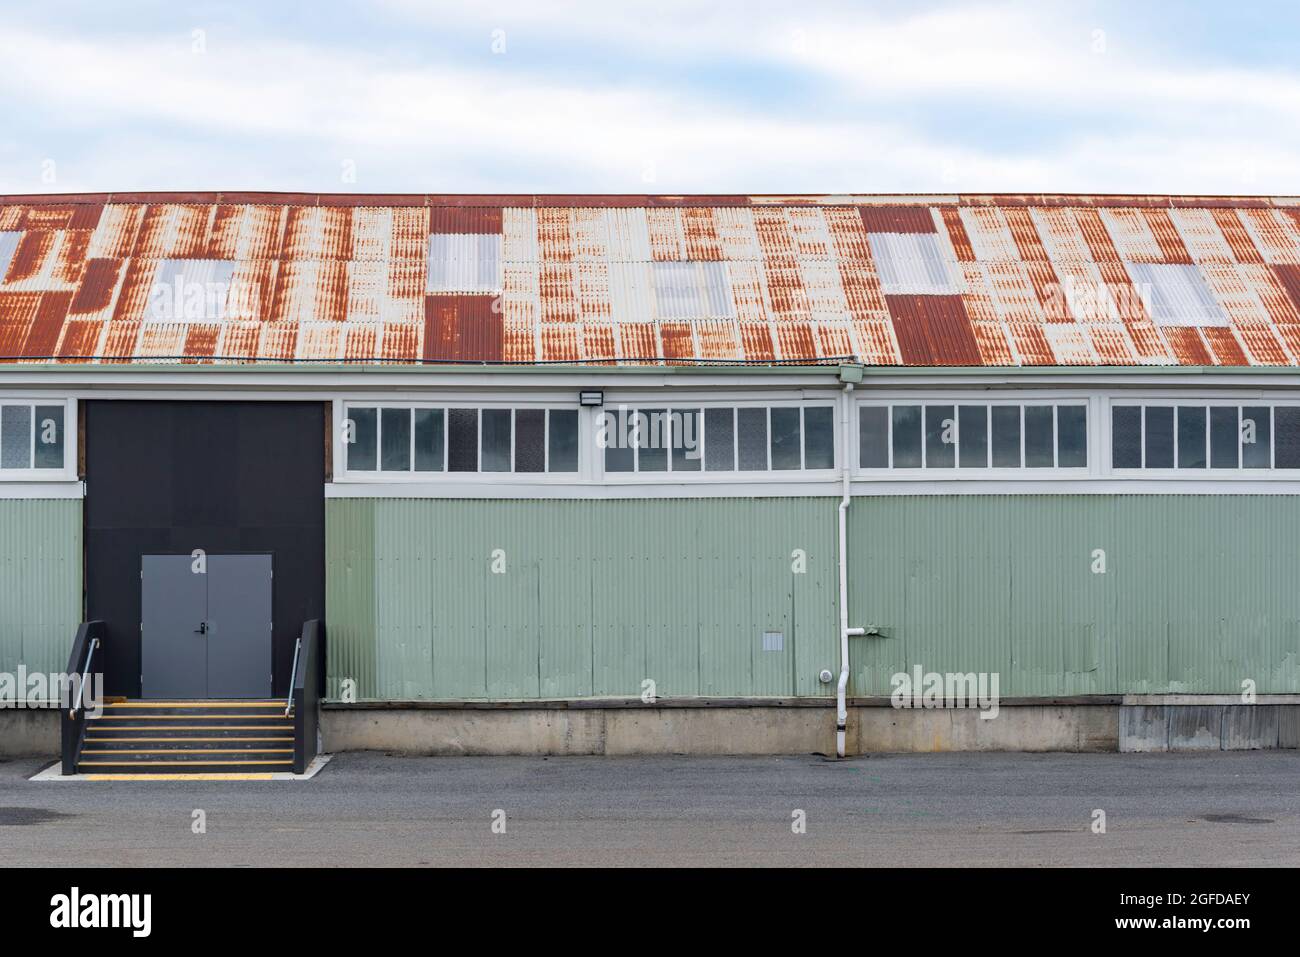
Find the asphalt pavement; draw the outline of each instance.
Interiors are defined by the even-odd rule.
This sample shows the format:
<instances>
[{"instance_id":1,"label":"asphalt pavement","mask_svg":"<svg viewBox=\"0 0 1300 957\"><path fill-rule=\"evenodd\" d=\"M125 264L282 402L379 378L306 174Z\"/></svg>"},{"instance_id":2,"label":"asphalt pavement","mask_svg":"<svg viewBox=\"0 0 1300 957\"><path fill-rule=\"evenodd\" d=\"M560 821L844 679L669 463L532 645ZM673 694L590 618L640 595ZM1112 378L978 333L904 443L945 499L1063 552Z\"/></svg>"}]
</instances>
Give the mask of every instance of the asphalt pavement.
<instances>
[{"instance_id":1,"label":"asphalt pavement","mask_svg":"<svg viewBox=\"0 0 1300 957\"><path fill-rule=\"evenodd\" d=\"M35 782L27 779L50 762L18 759L0 763L0 857L5 865L176 866L647 866L1026 866L1295 866L1300 865L1300 751L1151 754L981 754L879 755L836 762L819 756L763 757L409 757L371 753L339 754L312 780L256 782Z\"/></svg>"}]
</instances>

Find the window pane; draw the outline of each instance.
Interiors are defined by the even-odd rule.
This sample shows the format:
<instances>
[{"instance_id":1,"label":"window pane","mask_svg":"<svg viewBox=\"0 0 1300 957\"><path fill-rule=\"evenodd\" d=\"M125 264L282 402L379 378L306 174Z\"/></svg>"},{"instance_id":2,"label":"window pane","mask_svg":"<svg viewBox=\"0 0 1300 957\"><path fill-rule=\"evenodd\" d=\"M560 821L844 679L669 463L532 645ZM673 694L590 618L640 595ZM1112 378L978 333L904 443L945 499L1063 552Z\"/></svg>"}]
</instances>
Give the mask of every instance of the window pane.
<instances>
[{"instance_id":1,"label":"window pane","mask_svg":"<svg viewBox=\"0 0 1300 957\"><path fill-rule=\"evenodd\" d=\"M963 405L958 408L959 428L959 465L964 468L988 468L988 428L987 423L988 411L987 406L977 405Z\"/></svg>"},{"instance_id":2,"label":"window pane","mask_svg":"<svg viewBox=\"0 0 1300 957\"><path fill-rule=\"evenodd\" d=\"M1273 409L1274 419L1274 467L1280 469L1293 469L1300 468L1300 407L1290 406L1278 406Z\"/></svg>"},{"instance_id":3,"label":"window pane","mask_svg":"<svg viewBox=\"0 0 1300 957\"><path fill-rule=\"evenodd\" d=\"M381 470L386 471L410 471L411 419L411 409L381 409Z\"/></svg>"},{"instance_id":4,"label":"window pane","mask_svg":"<svg viewBox=\"0 0 1300 957\"><path fill-rule=\"evenodd\" d=\"M1053 467L1054 461L1053 408L1049 406L1025 406L1024 411L1025 461L1026 467Z\"/></svg>"},{"instance_id":5,"label":"window pane","mask_svg":"<svg viewBox=\"0 0 1300 957\"><path fill-rule=\"evenodd\" d=\"M1021 468L1020 406L991 406L992 440L992 450L993 468Z\"/></svg>"},{"instance_id":6,"label":"window pane","mask_svg":"<svg viewBox=\"0 0 1300 957\"><path fill-rule=\"evenodd\" d=\"M1215 468L1235 469L1239 467L1239 444L1238 409L1234 407L1211 407L1209 412L1210 426L1210 467Z\"/></svg>"},{"instance_id":7,"label":"window pane","mask_svg":"<svg viewBox=\"0 0 1300 957\"><path fill-rule=\"evenodd\" d=\"M65 406L61 405L35 406L35 468L61 469L64 464L64 424Z\"/></svg>"},{"instance_id":8,"label":"window pane","mask_svg":"<svg viewBox=\"0 0 1300 957\"><path fill-rule=\"evenodd\" d=\"M667 470L667 445L671 440L666 409L638 410L636 418L636 430L639 435L638 448L638 470L642 472L662 472Z\"/></svg>"},{"instance_id":9,"label":"window pane","mask_svg":"<svg viewBox=\"0 0 1300 957\"><path fill-rule=\"evenodd\" d=\"M921 447L921 407L917 405L892 406L892 447L894 468L920 468L922 464Z\"/></svg>"},{"instance_id":10,"label":"window pane","mask_svg":"<svg viewBox=\"0 0 1300 957\"><path fill-rule=\"evenodd\" d=\"M830 469L835 467L834 444L834 409L830 407L810 407L804 409L804 468L809 469Z\"/></svg>"},{"instance_id":11,"label":"window pane","mask_svg":"<svg viewBox=\"0 0 1300 957\"><path fill-rule=\"evenodd\" d=\"M600 434L604 444L605 471L623 473L635 471L635 451L632 445L632 422L635 415L634 411L621 407L617 412L610 411L603 413L603 420Z\"/></svg>"},{"instance_id":12,"label":"window pane","mask_svg":"<svg viewBox=\"0 0 1300 957\"><path fill-rule=\"evenodd\" d=\"M1141 406L1113 406L1112 411L1112 467L1117 468L1141 468L1142 462Z\"/></svg>"},{"instance_id":13,"label":"window pane","mask_svg":"<svg viewBox=\"0 0 1300 957\"><path fill-rule=\"evenodd\" d=\"M1172 407L1147 406L1144 410L1145 418L1145 468L1172 468L1174 464L1174 451L1173 432L1174 412Z\"/></svg>"},{"instance_id":14,"label":"window pane","mask_svg":"<svg viewBox=\"0 0 1300 957\"><path fill-rule=\"evenodd\" d=\"M549 457L548 472L578 472L578 410L549 410Z\"/></svg>"},{"instance_id":15,"label":"window pane","mask_svg":"<svg viewBox=\"0 0 1300 957\"><path fill-rule=\"evenodd\" d=\"M1085 406L1057 406L1057 465L1064 468L1087 467L1087 410Z\"/></svg>"},{"instance_id":16,"label":"window pane","mask_svg":"<svg viewBox=\"0 0 1300 957\"><path fill-rule=\"evenodd\" d=\"M1271 468L1271 407L1243 407L1241 425L1242 468Z\"/></svg>"},{"instance_id":17,"label":"window pane","mask_svg":"<svg viewBox=\"0 0 1300 957\"><path fill-rule=\"evenodd\" d=\"M414 414L415 454L414 466L416 471L442 471L444 464L444 411L440 409L415 409Z\"/></svg>"},{"instance_id":18,"label":"window pane","mask_svg":"<svg viewBox=\"0 0 1300 957\"><path fill-rule=\"evenodd\" d=\"M771 467L775 470L799 469L801 465L801 439L800 408L777 407L771 409Z\"/></svg>"},{"instance_id":19,"label":"window pane","mask_svg":"<svg viewBox=\"0 0 1300 957\"><path fill-rule=\"evenodd\" d=\"M672 431L672 471L697 471L701 469L700 429L699 410L676 410L671 417Z\"/></svg>"},{"instance_id":20,"label":"window pane","mask_svg":"<svg viewBox=\"0 0 1300 957\"><path fill-rule=\"evenodd\" d=\"M710 408L705 411L705 462L707 471L730 471L735 469L734 431L734 408Z\"/></svg>"},{"instance_id":21,"label":"window pane","mask_svg":"<svg viewBox=\"0 0 1300 957\"><path fill-rule=\"evenodd\" d=\"M1178 445L1177 462L1179 468L1206 468L1206 429L1207 419L1205 407L1194 407L1180 406L1177 411Z\"/></svg>"},{"instance_id":22,"label":"window pane","mask_svg":"<svg viewBox=\"0 0 1300 957\"><path fill-rule=\"evenodd\" d=\"M31 454L32 430L32 410L30 406L22 405L7 405L0 408L0 468L25 469L32 467Z\"/></svg>"},{"instance_id":23,"label":"window pane","mask_svg":"<svg viewBox=\"0 0 1300 957\"><path fill-rule=\"evenodd\" d=\"M377 410L373 408L349 408L348 419L351 423L350 434L351 441L347 445L347 468L351 471L374 471L377 466Z\"/></svg>"},{"instance_id":24,"label":"window pane","mask_svg":"<svg viewBox=\"0 0 1300 957\"><path fill-rule=\"evenodd\" d=\"M476 472L478 468L478 409L451 409L448 413L448 469L453 472Z\"/></svg>"},{"instance_id":25,"label":"window pane","mask_svg":"<svg viewBox=\"0 0 1300 957\"><path fill-rule=\"evenodd\" d=\"M741 470L766 470L768 449L767 432L767 410L763 408L738 408L737 419L739 454L739 465Z\"/></svg>"},{"instance_id":26,"label":"window pane","mask_svg":"<svg viewBox=\"0 0 1300 957\"><path fill-rule=\"evenodd\" d=\"M925 406L925 418L926 466L932 468L950 468L955 466L956 438L955 408L951 406Z\"/></svg>"},{"instance_id":27,"label":"window pane","mask_svg":"<svg viewBox=\"0 0 1300 957\"><path fill-rule=\"evenodd\" d=\"M482 457L481 472L509 472L511 467L511 409L483 409L481 414L482 444Z\"/></svg>"},{"instance_id":28,"label":"window pane","mask_svg":"<svg viewBox=\"0 0 1300 957\"><path fill-rule=\"evenodd\" d=\"M522 473L539 473L545 471L545 429L546 409L519 409L515 411L514 462L514 471Z\"/></svg>"},{"instance_id":29,"label":"window pane","mask_svg":"<svg viewBox=\"0 0 1300 957\"><path fill-rule=\"evenodd\" d=\"M859 409L859 467L864 469L887 468L889 463L888 434L888 422L889 408L885 406L864 406Z\"/></svg>"}]
</instances>

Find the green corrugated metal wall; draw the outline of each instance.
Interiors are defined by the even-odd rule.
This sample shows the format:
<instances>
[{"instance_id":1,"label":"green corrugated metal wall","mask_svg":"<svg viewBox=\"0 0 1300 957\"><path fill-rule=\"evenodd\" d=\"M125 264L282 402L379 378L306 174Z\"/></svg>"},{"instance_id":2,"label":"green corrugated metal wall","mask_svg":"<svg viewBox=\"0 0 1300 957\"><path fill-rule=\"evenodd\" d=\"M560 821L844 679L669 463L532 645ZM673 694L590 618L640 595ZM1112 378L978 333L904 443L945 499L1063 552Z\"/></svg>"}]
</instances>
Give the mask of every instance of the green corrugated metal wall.
<instances>
[{"instance_id":1,"label":"green corrugated metal wall","mask_svg":"<svg viewBox=\"0 0 1300 957\"><path fill-rule=\"evenodd\" d=\"M659 696L819 694L818 672L837 662L835 518L825 499L586 501L359 499L327 501L327 613L331 696L338 696L340 679L354 678L360 698L525 698L641 695L644 679L653 679ZM781 651L763 651L764 631L782 633ZM793 572L794 550L806 553L807 573ZM506 573L493 573L493 552L503 552Z\"/></svg>"},{"instance_id":2,"label":"green corrugated metal wall","mask_svg":"<svg viewBox=\"0 0 1300 957\"><path fill-rule=\"evenodd\" d=\"M640 694L642 679L654 678L659 695L816 695L834 692L816 679L822 667L838 671L834 498L604 501L358 499L327 502L327 612L332 697L341 678L354 678L359 698L533 698ZM1236 692L1249 677L1261 693L1300 691L1300 568L1289 531L1300 517L1300 498L1278 496L1042 496L860 496L850 512L850 623L880 626L882 638L853 638L852 694L888 694L890 675L918 664L931 671L997 671L1003 696L1136 692ZM763 631L783 632L783 651L762 651ZM792 573L793 550L807 552L807 573ZM506 574L491 573L493 550L504 551ZM1105 550L1106 573L1092 573L1095 549Z\"/></svg>"},{"instance_id":3,"label":"green corrugated metal wall","mask_svg":"<svg viewBox=\"0 0 1300 957\"><path fill-rule=\"evenodd\" d=\"M80 500L0 499L0 671L14 674L21 663L31 672L61 672L65 667L76 629L81 620L82 594L82 504Z\"/></svg>"},{"instance_id":4,"label":"green corrugated metal wall","mask_svg":"<svg viewBox=\"0 0 1300 957\"><path fill-rule=\"evenodd\" d=\"M852 688L859 694L888 694L891 674L920 664L929 672L998 672L1002 696L1144 692L1235 693L1251 678L1260 693L1300 692L1300 594L1295 529L1300 527L1300 498L1287 496L1042 496L916 496L855 499L850 521L851 621L881 627L884 637L851 640ZM1105 573L1093 573L1094 550L1105 551Z\"/></svg>"}]
</instances>

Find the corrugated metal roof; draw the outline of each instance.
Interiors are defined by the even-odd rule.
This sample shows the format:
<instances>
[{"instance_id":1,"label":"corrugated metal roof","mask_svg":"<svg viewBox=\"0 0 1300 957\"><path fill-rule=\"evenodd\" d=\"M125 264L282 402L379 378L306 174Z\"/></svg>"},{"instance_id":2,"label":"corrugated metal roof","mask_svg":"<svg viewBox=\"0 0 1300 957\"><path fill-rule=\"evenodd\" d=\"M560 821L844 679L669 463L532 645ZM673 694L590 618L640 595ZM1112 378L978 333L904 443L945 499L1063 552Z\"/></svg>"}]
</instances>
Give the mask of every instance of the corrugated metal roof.
<instances>
[{"instance_id":1,"label":"corrugated metal roof","mask_svg":"<svg viewBox=\"0 0 1300 957\"><path fill-rule=\"evenodd\" d=\"M1300 365L1300 198L1124 196L502 196L147 193L0 197L0 361L119 362L352 361L366 363L810 363L858 360L873 365Z\"/></svg>"}]
</instances>

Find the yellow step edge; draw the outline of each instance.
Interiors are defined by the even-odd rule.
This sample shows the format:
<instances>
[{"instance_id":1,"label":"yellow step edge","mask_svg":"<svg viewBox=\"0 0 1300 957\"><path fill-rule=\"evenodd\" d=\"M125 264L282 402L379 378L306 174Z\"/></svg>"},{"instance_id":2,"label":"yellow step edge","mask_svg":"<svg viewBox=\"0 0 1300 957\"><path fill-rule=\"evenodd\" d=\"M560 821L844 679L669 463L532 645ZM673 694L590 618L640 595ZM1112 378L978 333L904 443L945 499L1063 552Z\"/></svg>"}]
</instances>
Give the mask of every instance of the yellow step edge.
<instances>
[{"instance_id":1,"label":"yellow step edge","mask_svg":"<svg viewBox=\"0 0 1300 957\"><path fill-rule=\"evenodd\" d=\"M292 742L292 737L235 737L230 737L95 737L86 739L86 744L133 743L140 743L151 742L155 743L170 742L174 743L205 742Z\"/></svg>"},{"instance_id":2,"label":"yellow step edge","mask_svg":"<svg viewBox=\"0 0 1300 957\"><path fill-rule=\"evenodd\" d=\"M284 701L267 701L186 700L182 701L148 701L126 702L114 704L104 704L105 709L192 708L283 708Z\"/></svg>"},{"instance_id":3,"label":"yellow step edge","mask_svg":"<svg viewBox=\"0 0 1300 957\"><path fill-rule=\"evenodd\" d=\"M277 753L292 754L294 749L265 748L245 749L108 749L97 748L83 751L83 756L88 755L98 756L116 754L190 754L194 755L203 754L272 754Z\"/></svg>"},{"instance_id":4,"label":"yellow step edge","mask_svg":"<svg viewBox=\"0 0 1300 957\"><path fill-rule=\"evenodd\" d=\"M274 772L209 772L187 773L166 773L148 772L137 774L105 773L88 773L79 775L87 780L104 781L183 781L187 782L198 781L268 781L275 780Z\"/></svg>"},{"instance_id":5,"label":"yellow step edge","mask_svg":"<svg viewBox=\"0 0 1300 957\"><path fill-rule=\"evenodd\" d=\"M141 767L150 766L177 767L177 761L143 761L137 762L125 761L78 761L78 767L84 766ZM292 760L261 760L239 761L217 760L219 761L197 761L188 763L199 766L212 765L242 765L292 765Z\"/></svg>"},{"instance_id":6,"label":"yellow step edge","mask_svg":"<svg viewBox=\"0 0 1300 957\"><path fill-rule=\"evenodd\" d=\"M106 712L98 718L92 718L90 722L109 720L141 720L146 718L150 720L188 720L192 721L206 719L218 720L225 719L235 719L280 720L286 723L292 723L292 717L278 714L256 715L219 715L185 714L181 715L143 714L110 714Z\"/></svg>"},{"instance_id":7,"label":"yellow step edge","mask_svg":"<svg viewBox=\"0 0 1300 957\"><path fill-rule=\"evenodd\" d=\"M87 725L87 736L89 737L97 732L146 731L210 731L225 730L248 731L282 731L289 730L285 726L239 725L207 725L185 726L115 726L111 728L96 729L92 723Z\"/></svg>"}]
</instances>

